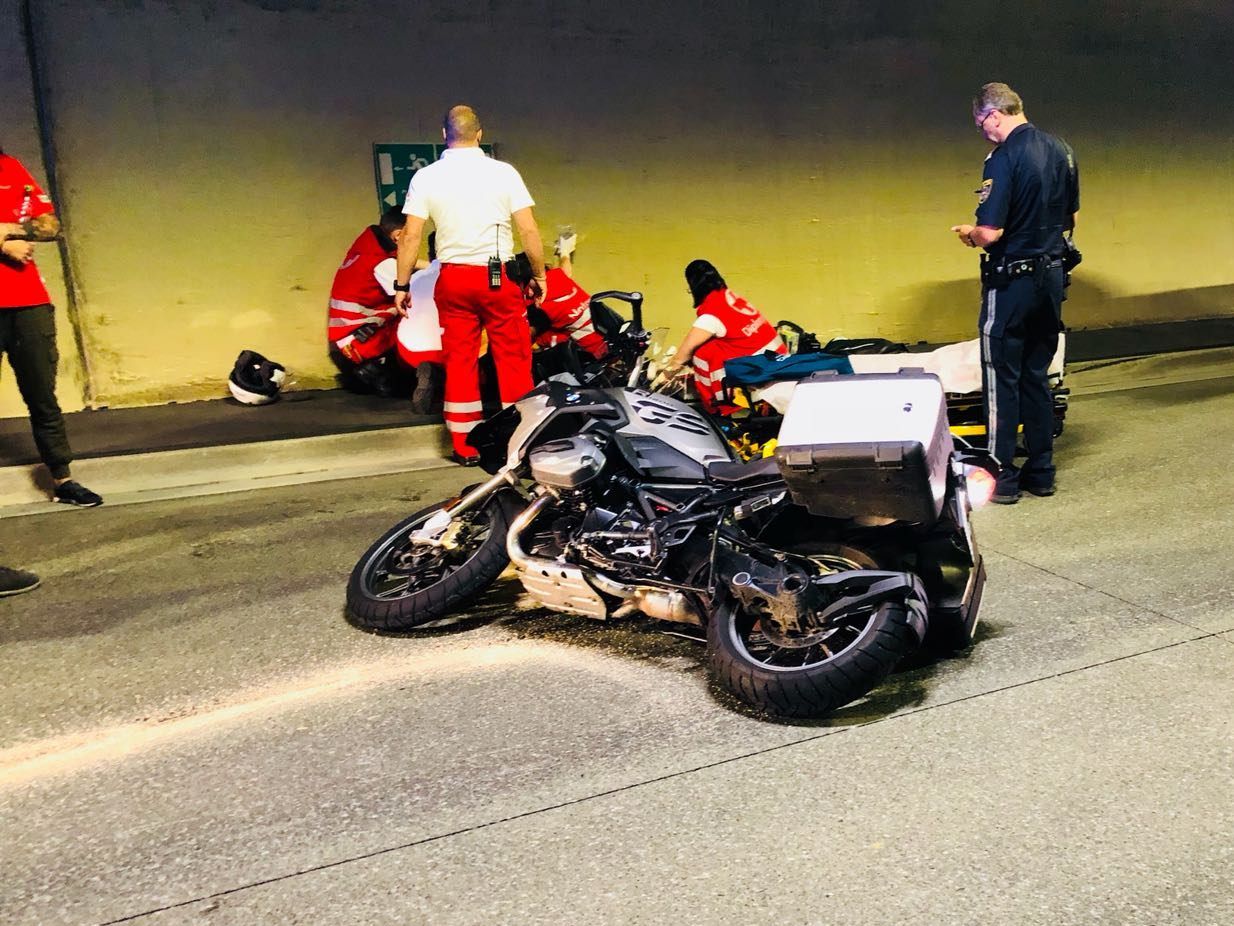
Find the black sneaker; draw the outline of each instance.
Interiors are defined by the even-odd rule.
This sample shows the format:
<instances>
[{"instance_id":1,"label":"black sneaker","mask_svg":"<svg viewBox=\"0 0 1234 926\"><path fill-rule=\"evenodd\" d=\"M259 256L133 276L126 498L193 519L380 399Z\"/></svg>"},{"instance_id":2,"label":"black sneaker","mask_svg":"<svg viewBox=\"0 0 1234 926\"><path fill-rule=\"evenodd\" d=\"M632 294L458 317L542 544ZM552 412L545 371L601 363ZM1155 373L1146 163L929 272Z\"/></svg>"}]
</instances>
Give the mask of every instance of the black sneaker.
<instances>
[{"instance_id":1,"label":"black sneaker","mask_svg":"<svg viewBox=\"0 0 1234 926\"><path fill-rule=\"evenodd\" d=\"M1024 490L1037 497L1049 497L1055 495L1056 489L1053 484L1043 485L1036 485L1028 484L1023 486Z\"/></svg>"},{"instance_id":2,"label":"black sneaker","mask_svg":"<svg viewBox=\"0 0 1234 926\"><path fill-rule=\"evenodd\" d=\"M41 584L39 577L29 572L23 570L0 566L0 597L11 596L34 590Z\"/></svg>"},{"instance_id":3,"label":"black sneaker","mask_svg":"<svg viewBox=\"0 0 1234 926\"><path fill-rule=\"evenodd\" d=\"M990 500L995 504L1010 505L1018 503L1022 493L1018 490L997 490Z\"/></svg>"},{"instance_id":4,"label":"black sneaker","mask_svg":"<svg viewBox=\"0 0 1234 926\"><path fill-rule=\"evenodd\" d=\"M69 480L56 486L54 491L55 495L54 501L86 508L100 506L103 502L102 497L75 481Z\"/></svg>"},{"instance_id":5,"label":"black sneaker","mask_svg":"<svg viewBox=\"0 0 1234 926\"><path fill-rule=\"evenodd\" d=\"M440 401L439 396L443 370L437 363L423 362L416 366L416 384L411 401L413 410L419 415L429 415L435 411L440 411Z\"/></svg>"}]
</instances>

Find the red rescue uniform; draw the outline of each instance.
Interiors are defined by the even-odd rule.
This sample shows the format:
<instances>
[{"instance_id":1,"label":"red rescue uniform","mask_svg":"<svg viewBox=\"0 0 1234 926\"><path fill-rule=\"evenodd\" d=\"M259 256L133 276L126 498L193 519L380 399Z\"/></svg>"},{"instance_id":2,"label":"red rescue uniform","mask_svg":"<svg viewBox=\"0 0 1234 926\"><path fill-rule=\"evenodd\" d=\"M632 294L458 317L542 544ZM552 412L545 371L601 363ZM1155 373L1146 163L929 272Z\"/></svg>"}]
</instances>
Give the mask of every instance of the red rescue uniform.
<instances>
[{"instance_id":1,"label":"red rescue uniform","mask_svg":"<svg viewBox=\"0 0 1234 926\"><path fill-rule=\"evenodd\" d=\"M712 291L697 308L697 326L715 335L694 351L693 360L695 385L705 408L712 412L729 410L718 402L723 385L725 362L730 359L751 356L769 351L779 354L787 354L787 348L771 323L746 300L726 288Z\"/></svg>"},{"instance_id":2,"label":"red rescue uniform","mask_svg":"<svg viewBox=\"0 0 1234 926\"><path fill-rule=\"evenodd\" d=\"M463 456L476 453L466 442L466 435L484 416L479 390L478 358L482 331L487 332L489 347L498 376L499 395L503 405L515 402L532 389L530 333L522 288L506 276L503 265L500 289L489 289L487 267L467 264L443 263L435 291L439 319L444 330L443 351L446 370L445 399L443 416L456 451Z\"/></svg>"},{"instance_id":3,"label":"red rescue uniform","mask_svg":"<svg viewBox=\"0 0 1234 926\"><path fill-rule=\"evenodd\" d=\"M378 357L395 348L397 341L393 297L383 285L376 269L389 260L387 277L393 281L395 245L377 226L369 226L353 243L335 276L330 295L328 314L328 339L346 357L356 364Z\"/></svg>"},{"instance_id":4,"label":"red rescue uniform","mask_svg":"<svg viewBox=\"0 0 1234 926\"><path fill-rule=\"evenodd\" d=\"M577 341L580 347L597 359L605 357L608 349L607 341L595 330L590 309L590 295L560 268L552 268L547 271L547 294L541 308L549 319L550 327L538 333L534 342L541 347L551 347L561 344L570 339Z\"/></svg>"},{"instance_id":5,"label":"red rescue uniform","mask_svg":"<svg viewBox=\"0 0 1234 926\"><path fill-rule=\"evenodd\" d=\"M438 161L416 171L411 178L403 212L436 225L436 245L442 269L434 292L441 327L446 376L443 417L457 456L475 459L476 451L467 442L468 434L483 417L477 362L482 331L487 333L502 403L513 403L532 389L531 341L522 289L507 277L501 259L512 254L514 217L535 204L515 167L487 157L477 143L450 142ZM493 258L501 269L496 288L489 288L489 262Z\"/></svg>"}]
</instances>

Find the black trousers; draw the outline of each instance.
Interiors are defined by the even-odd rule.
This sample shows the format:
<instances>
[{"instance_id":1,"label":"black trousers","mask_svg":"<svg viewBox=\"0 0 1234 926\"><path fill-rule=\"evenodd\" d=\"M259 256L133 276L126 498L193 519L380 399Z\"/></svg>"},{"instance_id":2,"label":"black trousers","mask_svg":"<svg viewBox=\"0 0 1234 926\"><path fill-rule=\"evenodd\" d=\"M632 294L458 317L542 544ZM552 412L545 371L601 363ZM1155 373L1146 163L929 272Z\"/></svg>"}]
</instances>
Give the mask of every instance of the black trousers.
<instances>
[{"instance_id":1,"label":"black trousers","mask_svg":"<svg viewBox=\"0 0 1234 926\"><path fill-rule=\"evenodd\" d=\"M64 419L55 394L58 353L56 342L54 311L50 304L18 308L0 308L0 354L6 355L14 372L19 391L28 410L34 439L41 458L56 480L69 476L72 452L68 441Z\"/></svg>"},{"instance_id":2,"label":"black trousers","mask_svg":"<svg viewBox=\"0 0 1234 926\"><path fill-rule=\"evenodd\" d=\"M1002 465L998 482L999 493L1011 493L1024 485L1049 486L1054 482L1052 398L1048 381L1048 370L1057 349L1066 272L1060 266L1014 279L1003 287L984 287L980 323L983 387L989 448ZM1021 471L1014 466L1018 425L1023 424L1027 459Z\"/></svg>"}]
</instances>

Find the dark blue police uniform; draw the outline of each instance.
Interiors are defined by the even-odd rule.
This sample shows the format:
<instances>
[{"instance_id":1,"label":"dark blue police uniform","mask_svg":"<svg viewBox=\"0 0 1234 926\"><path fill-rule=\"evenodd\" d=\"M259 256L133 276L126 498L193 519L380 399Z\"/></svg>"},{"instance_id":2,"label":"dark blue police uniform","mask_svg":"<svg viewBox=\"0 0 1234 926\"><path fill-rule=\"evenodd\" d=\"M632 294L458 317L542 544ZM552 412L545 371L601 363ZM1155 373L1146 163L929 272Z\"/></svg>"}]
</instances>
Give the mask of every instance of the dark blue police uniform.
<instances>
[{"instance_id":1,"label":"dark blue police uniform","mask_svg":"<svg viewBox=\"0 0 1234 926\"><path fill-rule=\"evenodd\" d=\"M988 246L982 260L983 303L980 315L983 385L990 450L1002 464L997 493L1014 496L1020 489L1049 489L1054 485L1052 400L1047 372L1057 349L1066 276L1062 260L1065 250L1064 237L1078 208L1078 171L1069 146L1028 123L1018 126L986 159L975 224L1005 230L998 241ZM1027 458L1021 473L1014 465L1018 424L1023 423Z\"/></svg>"}]
</instances>

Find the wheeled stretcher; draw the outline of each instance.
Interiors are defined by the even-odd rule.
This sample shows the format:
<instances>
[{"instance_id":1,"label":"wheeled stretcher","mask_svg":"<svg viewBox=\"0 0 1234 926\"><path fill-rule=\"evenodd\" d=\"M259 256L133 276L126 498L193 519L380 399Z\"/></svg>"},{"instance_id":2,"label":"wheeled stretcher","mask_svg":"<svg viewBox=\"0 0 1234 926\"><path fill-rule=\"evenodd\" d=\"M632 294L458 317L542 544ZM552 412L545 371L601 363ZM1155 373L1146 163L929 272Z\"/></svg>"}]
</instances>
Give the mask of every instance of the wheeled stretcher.
<instances>
[{"instance_id":1,"label":"wheeled stretcher","mask_svg":"<svg viewBox=\"0 0 1234 926\"><path fill-rule=\"evenodd\" d=\"M984 446L986 435L983 405L980 340L976 339L945 345L929 351L909 351L905 345L878 339L831 341L819 348L809 344L809 340L789 337L789 341L800 349L827 357L846 357L854 373L895 373L902 369L919 369L938 376L945 392L948 422L952 433L975 446ZM761 445L772 437L797 385L796 380L775 380L767 383L762 376L754 375L742 364L726 365L725 383L731 402L751 407L751 415L734 422L734 431L748 434L747 443ZM1055 437L1062 433L1068 406L1069 392L1064 383L1065 334L1060 334L1058 348L1049 371L1053 404ZM781 329L794 326L781 323Z\"/></svg>"}]
</instances>

